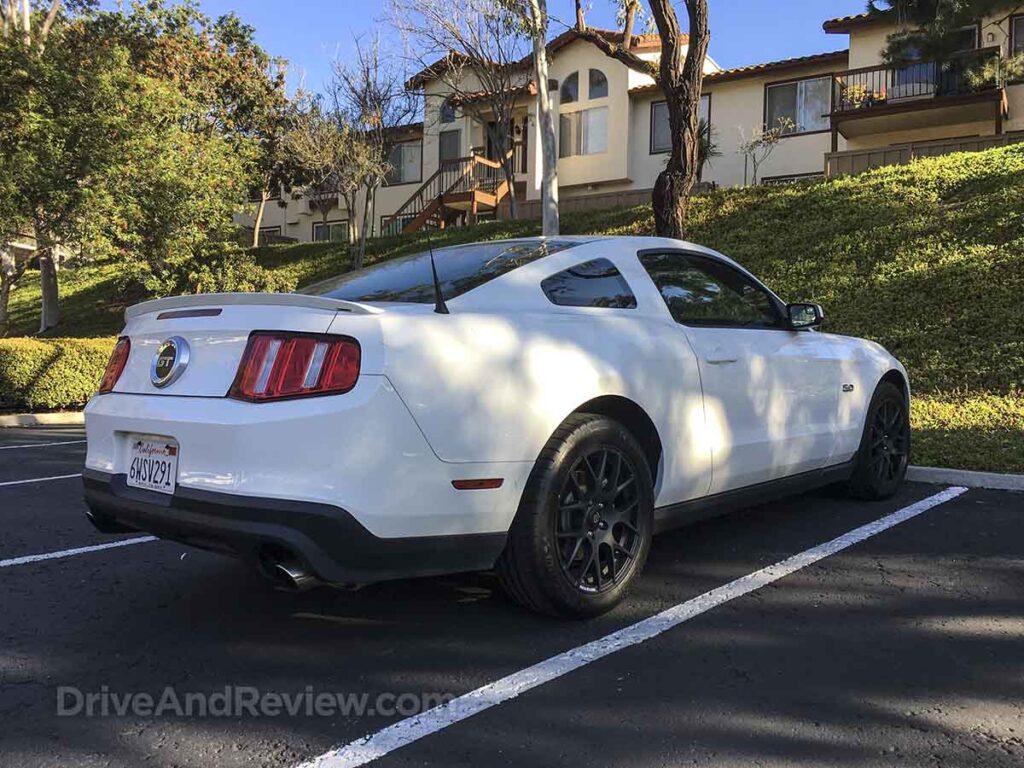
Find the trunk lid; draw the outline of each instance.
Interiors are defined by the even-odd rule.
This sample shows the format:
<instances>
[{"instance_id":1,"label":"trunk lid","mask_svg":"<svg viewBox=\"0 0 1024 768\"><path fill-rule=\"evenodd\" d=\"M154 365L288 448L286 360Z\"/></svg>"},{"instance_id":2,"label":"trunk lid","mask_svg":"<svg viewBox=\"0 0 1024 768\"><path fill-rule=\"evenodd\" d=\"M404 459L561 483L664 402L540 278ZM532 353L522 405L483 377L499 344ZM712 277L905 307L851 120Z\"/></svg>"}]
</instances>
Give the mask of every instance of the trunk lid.
<instances>
[{"instance_id":1,"label":"trunk lid","mask_svg":"<svg viewBox=\"0 0 1024 768\"><path fill-rule=\"evenodd\" d=\"M126 312L125 334L131 340L131 350L126 366L113 391L138 394L207 397L224 397L232 384L251 332L256 330L348 335L360 342L362 354L361 374L379 372L383 355L380 342L379 309L354 303L294 294L209 294L156 300L131 307ZM163 343L173 337L183 338L189 358L177 377L162 388L154 384L152 370L157 352Z\"/></svg>"}]
</instances>

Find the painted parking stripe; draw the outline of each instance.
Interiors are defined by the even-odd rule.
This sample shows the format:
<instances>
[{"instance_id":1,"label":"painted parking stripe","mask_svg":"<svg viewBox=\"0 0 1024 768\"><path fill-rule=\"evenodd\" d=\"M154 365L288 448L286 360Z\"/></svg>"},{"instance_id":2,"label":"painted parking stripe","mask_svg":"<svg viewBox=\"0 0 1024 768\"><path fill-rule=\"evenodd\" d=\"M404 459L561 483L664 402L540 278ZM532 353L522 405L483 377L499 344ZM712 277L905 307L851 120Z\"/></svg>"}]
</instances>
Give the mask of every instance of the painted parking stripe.
<instances>
[{"instance_id":1,"label":"painted parking stripe","mask_svg":"<svg viewBox=\"0 0 1024 768\"><path fill-rule=\"evenodd\" d=\"M748 594L917 516L966 492L965 487L951 487L863 526L760 570L756 571L599 639L560 654L477 689L420 715L408 718L302 764L299 768L351 768L364 765L385 755L600 659L653 638L720 605Z\"/></svg>"},{"instance_id":2,"label":"painted parking stripe","mask_svg":"<svg viewBox=\"0 0 1024 768\"><path fill-rule=\"evenodd\" d=\"M0 446L0 450L27 449L80 444L88 442L84 440L78 440L62 441L43 443L27 443L4 446Z\"/></svg>"},{"instance_id":3,"label":"painted parking stripe","mask_svg":"<svg viewBox=\"0 0 1024 768\"><path fill-rule=\"evenodd\" d=\"M81 477L81 473L75 473L66 475L54 476L13 481L0 482L0 487L13 486L35 483L54 481Z\"/></svg>"},{"instance_id":4,"label":"painted parking stripe","mask_svg":"<svg viewBox=\"0 0 1024 768\"><path fill-rule=\"evenodd\" d=\"M152 542L159 540L154 536L139 537L96 545L40 554L23 556L5 560L0 560L0 568L16 566L54 559L58 559L137 544Z\"/></svg>"}]
</instances>

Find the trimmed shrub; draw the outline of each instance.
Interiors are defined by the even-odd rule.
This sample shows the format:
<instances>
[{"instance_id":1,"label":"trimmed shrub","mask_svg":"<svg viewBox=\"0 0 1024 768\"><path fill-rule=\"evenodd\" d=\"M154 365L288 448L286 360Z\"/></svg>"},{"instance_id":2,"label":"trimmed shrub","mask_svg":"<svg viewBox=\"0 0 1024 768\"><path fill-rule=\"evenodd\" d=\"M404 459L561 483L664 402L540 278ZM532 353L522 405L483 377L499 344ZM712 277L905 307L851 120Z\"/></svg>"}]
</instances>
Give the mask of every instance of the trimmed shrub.
<instances>
[{"instance_id":1,"label":"trimmed shrub","mask_svg":"<svg viewBox=\"0 0 1024 768\"><path fill-rule=\"evenodd\" d=\"M69 409L82 407L97 389L115 342L112 338L77 339L73 338L42 339L27 338L0 339L0 408L7 409L50 410Z\"/></svg>"}]
</instances>

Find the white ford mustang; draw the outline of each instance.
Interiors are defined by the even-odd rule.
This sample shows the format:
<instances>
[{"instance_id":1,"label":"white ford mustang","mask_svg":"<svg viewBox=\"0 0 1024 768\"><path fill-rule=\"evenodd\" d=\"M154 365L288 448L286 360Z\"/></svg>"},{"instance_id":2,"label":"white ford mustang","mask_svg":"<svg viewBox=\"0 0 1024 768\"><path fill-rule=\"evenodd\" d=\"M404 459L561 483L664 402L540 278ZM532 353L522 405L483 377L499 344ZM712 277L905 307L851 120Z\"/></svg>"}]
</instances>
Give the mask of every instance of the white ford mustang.
<instances>
[{"instance_id":1,"label":"white ford mustang","mask_svg":"<svg viewBox=\"0 0 1024 768\"><path fill-rule=\"evenodd\" d=\"M892 496L905 476L909 452L909 387L904 367L876 343L819 332L822 314L817 304L785 304L747 271L718 252L667 238L559 238L477 243L397 259L318 284L301 294L215 294L162 299L132 307L98 393L86 408L88 449L84 482L90 518L102 532L137 530L245 558L282 585L359 584L395 578L494 568L511 597L532 609L561 616L593 616L617 604L644 564L653 533L739 505L830 483L843 483L860 498Z\"/></svg>"}]
</instances>

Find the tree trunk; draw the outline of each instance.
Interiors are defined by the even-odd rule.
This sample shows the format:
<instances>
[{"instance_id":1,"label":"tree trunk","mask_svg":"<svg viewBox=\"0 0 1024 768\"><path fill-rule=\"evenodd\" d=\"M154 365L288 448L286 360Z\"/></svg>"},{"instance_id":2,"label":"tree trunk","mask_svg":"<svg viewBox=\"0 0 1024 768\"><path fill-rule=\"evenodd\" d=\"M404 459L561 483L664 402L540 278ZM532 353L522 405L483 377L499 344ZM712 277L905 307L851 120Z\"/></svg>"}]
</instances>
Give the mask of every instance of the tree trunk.
<instances>
[{"instance_id":1,"label":"tree trunk","mask_svg":"<svg viewBox=\"0 0 1024 768\"><path fill-rule=\"evenodd\" d=\"M363 209L363 216L359 236L351 266L352 270L362 269L364 262L366 242L369 235L371 221L373 214L373 200L375 188L366 187L366 194Z\"/></svg>"},{"instance_id":2,"label":"tree trunk","mask_svg":"<svg viewBox=\"0 0 1024 768\"><path fill-rule=\"evenodd\" d=\"M659 175L651 195L657 236L681 239L684 232L689 196L697 174L699 141L699 108L704 66L710 37L707 0L685 0L689 21L689 39L685 57L680 67L681 49L680 40L681 30L671 0L651 0L650 6L662 40L662 55L659 65L660 83L665 94L672 140L672 147L666 168Z\"/></svg>"},{"instance_id":3,"label":"tree trunk","mask_svg":"<svg viewBox=\"0 0 1024 768\"><path fill-rule=\"evenodd\" d=\"M57 267L54 257L52 244L39 251L40 283L41 281L42 300L40 318L39 335L44 334L58 325L60 321L59 297Z\"/></svg>"},{"instance_id":4,"label":"tree trunk","mask_svg":"<svg viewBox=\"0 0 1024 768\"><path fill-rule=\"evenodd\" d=\"M19 258L11 247L0 247L0 338L7 333L9 320L9 301L11 292L21 278L28 264L28 259L24 257Z\"/></svg>"},{"instance_id":5,"label":"tree trunk","mask_svg":"<svg viewBox=\"0 0 1024 768\"><path fill-rule=\"evenodd\" d=\"M35 216L34 227L34 232L36 243L36 252L39 261L41 294L42 298L40 315L39 334L42 335L59 323L60 319L57 267L54 255L54 245L52 241L50 229L46 221L44 212L40 209Z\"/></svg>"},{"instance_id":6,"label":"tree trunk","mask_svg":"<svg viewBox=\"0 0 1024 768\"><path fill-rule=\"evenodd\" d=\"M266 203L269 198L269 192L266 188L260 190L260 200L254 222L254 230L253 234L252 247L255 248L259 246L260 229L262 224Z\"/></svg>"},{"instance_id":7,"label":"tree trunk","mask_svg":"<svg viewBox=\"0 0 1024 768\"><path fill-rule=\"evenodd\" d=\"M8 327L8 312L10 293L12 285L5 275L0 275L0 337L6 336Z\"/></svg>"},{"instance_id":8,"label":"tree trunk","mask_svg":"<svg viewBox=\"0 0 1024 768\"><path fill-rule=\"evenodd\" d=\"M530 0L531 13L533 18L533 42L535 79L538 91L538 115L542 161L541 198L542 204L542 235L549 237L558 235L560 227L559 214L559 196L557 170L557 149L550 93L548 86L548 59L546 49L546 42L548 23L546 0ZM514 203L514 187L512 193L513 200L509 207Z\"/></svg>"}]
</instances>

